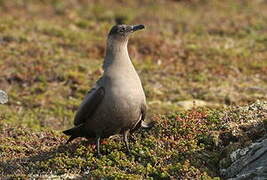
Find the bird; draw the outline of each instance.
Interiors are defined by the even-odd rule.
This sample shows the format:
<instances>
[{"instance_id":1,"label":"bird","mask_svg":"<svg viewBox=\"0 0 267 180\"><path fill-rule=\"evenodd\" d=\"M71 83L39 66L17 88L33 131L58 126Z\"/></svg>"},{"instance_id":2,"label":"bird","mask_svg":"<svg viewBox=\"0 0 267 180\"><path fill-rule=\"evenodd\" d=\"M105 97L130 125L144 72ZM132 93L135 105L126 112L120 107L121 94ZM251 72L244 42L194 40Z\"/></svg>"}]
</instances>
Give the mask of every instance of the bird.
<instances>
[{"instance_id":1,"label":"bird","mask_svg":"<svg viewBox=\"0 0 267 180\"><path fill-rule=\"evenodd\" d=\"M97 155L101 156L100 149L100 140L118 134L122 135L128 154L130 151L128 139L128 135L132 133L137 129L141 127L150 128L151 124L146 122L145 120L147 109L146 98L141 81L129 56L127 46L130 35L135 32L144 29L145 25L135 25L117 24L112 27L108 34L104 61L102 66L103 70L102 76L98 79L93 87L86 95L79 107L74 118L74 127L70 129L63 131L64 134L70 136L66 143L70 142L77 137L84 137L88 139L96 138Z\"/></svg>"}]
</instances>

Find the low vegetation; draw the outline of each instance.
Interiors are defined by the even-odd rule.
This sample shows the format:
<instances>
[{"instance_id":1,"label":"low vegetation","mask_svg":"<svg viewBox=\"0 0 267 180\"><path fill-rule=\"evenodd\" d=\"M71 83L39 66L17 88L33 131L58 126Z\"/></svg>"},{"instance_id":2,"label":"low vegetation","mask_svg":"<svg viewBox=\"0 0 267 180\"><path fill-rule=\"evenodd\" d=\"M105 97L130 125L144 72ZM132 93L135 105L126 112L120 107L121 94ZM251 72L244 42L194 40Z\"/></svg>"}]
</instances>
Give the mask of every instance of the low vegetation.
<instances>
[{"instance_id":1,"label":"low vegetation","mask_svg":"<svg viewBox=\"0 0 267 180\"><path fill-rule=\"evenodd\" d=\"M166 1L156 0L133 1L115 0L106 1L84 0L69 1L51 0L12 0L0 0L0 88L9 94L9 104L0 105L0 176L12 178L51 178L55 177L68 178L98 178L103 177L109 179L176 179L220 179L219 167L225 168L229 165L227 158L230 152L255 141L266 133L267 69L267 23L267 3L263 1L240 1L170 0ZM103 60L107 32L116 21L122 21L129 24L146 24L146 30L135 34L129 42L129 53L141 78L146 92L149 109L148 119L157 123L150 131L141 129L132 136L131 145L131 154L127 155L120 137L115 136L102 142L103 157L95 157L95 147L93 140L88 142L83 139L78 139L69 145L64 145L66 138L61 131L71 126L74 114L84 95L102 73L101 65ZM192 102L191 110L180 103L186 101ZM200 108L194 100L203 102Z\"/></svg>"}]
</instances>

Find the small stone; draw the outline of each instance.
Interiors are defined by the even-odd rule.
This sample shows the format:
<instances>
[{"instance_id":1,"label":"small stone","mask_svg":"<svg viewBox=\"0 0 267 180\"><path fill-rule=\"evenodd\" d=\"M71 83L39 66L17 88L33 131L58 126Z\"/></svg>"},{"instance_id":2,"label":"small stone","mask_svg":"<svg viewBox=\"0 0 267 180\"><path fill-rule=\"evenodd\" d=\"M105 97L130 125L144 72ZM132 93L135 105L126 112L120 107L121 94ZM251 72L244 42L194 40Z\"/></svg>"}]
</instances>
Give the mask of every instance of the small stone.
<instances>
[{"instance_id":1,"label":"small stone","mask_svg":"<svg viewBox=\"0 0 267 180\"><path fill-rule=\"evenodd\" d=\"M202 100L187 100L185 101L181 101L177 102L177 105L181 107L186 110L191 109L195 107L200 107L207 106L208 104L208 103Z\"/></svg>"},{"instance_id":2,"label":"small stone","mask_svg":"<svg viewBox=\"0 0 267 180\"><path fill-rule=\"evenodd\" d=\"M0 90L0 104L4 104L8 102L8 96L6 92L2 90Z\"/></svg>"}]
</instances>

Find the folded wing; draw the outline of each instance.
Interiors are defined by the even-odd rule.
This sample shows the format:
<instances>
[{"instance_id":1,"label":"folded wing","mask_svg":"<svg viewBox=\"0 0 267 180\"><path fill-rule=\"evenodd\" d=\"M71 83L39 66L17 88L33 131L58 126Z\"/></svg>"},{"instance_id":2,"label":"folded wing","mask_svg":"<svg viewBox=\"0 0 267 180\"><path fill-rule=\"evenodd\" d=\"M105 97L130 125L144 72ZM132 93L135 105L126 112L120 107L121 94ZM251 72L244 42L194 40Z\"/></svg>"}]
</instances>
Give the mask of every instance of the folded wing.
<instances>
[{"instance_id":1,"label":"folded wing","mask_svg":"<svg viewBox=\"0 0 267 180\"><path fill-rule=\"evenodd\" d=\"M77 126L84 123L92 116L103 99L105 94L105 90L104 87L98 87L94 88L90 91L87 94L85 98L79 108L75 116L74 121L74 125Z\"/></svg>"}]
</instances>

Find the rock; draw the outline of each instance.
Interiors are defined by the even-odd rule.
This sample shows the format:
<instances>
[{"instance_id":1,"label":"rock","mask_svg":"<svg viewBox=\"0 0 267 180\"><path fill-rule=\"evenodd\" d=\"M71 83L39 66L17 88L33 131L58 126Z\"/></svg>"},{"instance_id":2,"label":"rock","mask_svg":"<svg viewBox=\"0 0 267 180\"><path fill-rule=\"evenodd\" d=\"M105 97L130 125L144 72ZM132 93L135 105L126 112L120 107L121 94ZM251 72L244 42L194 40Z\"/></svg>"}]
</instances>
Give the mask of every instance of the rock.
<instances>
[{"instance_id":1,"label":"rock","mask_svg":"<svg viewBox=\"0 0 267 180\"><path fill-rule=\"evenodd\" d=\"M208 103L202 100L188 100L184 101L181 101L177 102L177 105L182 108L187 110L190 109L194 108L195 107L200 107L207 106L208 104Z\"/></svg>"},{"instance_id":2,"label":"rock","mask_svg":"<svg viewBox=\"0 0 267 180\"><path fill-rule=\"evenodd\" d=\"M4 104L8 102L8 97L6 93L7 92L5 92L2 90L0 90L0 104Z\"/></svg>"},{"instance_id":3,"label":"rock","mask_svg":"<svg viewBox=\"0 0 267 180\"><path fill-rule=\"evenodd\" d=\"M238 180L248 180L246 179L253 180L258 180L267 179L267 135L256 142L252 144L248 147L242 149L238 149L231 154L230 156L232 163L229 167L225 169L221 169L221 174L225 179Z\"/></svg>"}]
</instances>

